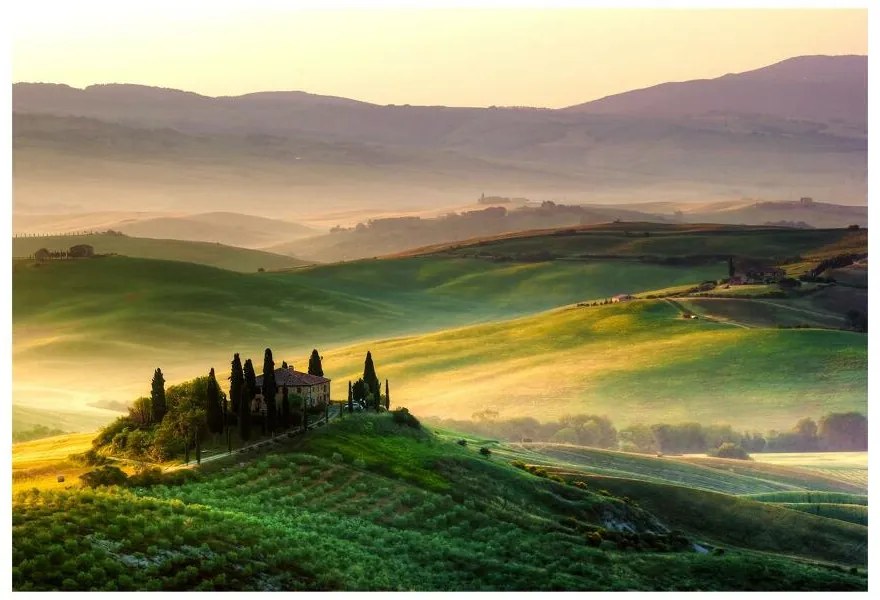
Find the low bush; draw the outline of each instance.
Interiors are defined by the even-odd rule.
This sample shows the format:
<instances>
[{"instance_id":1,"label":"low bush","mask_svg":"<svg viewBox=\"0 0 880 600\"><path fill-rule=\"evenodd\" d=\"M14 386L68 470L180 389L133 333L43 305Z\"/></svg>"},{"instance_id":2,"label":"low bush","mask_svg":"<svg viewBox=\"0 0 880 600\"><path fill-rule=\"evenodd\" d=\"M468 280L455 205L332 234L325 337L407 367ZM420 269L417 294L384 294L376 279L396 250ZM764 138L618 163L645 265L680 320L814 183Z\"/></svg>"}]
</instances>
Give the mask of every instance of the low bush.
<instances>
[{"instance_id":1,"label":"low bush","mask_svg":"<svg viewBox=\"0 0 880 600\"><path fill-rule=\"evenodd\" d=\"M104 466L100 468L86 473L80 476L80 480L87 486L93 488L101 486L106 486L123 485L127 482L128 478L126 474L118 468L114 466Z\"/></svg>"},{"instance_id":2,"label":"low bush","mask_svg":"<svg viewBox=\"0 0 880 600\"><path fill-rule=\"evenodd\" d=\"M403 407L391 411L393 421L399 425L403 425L414 428L420 428L421 425L417 418L410 413L407 408Z\"/></svg>"},{"instance_id":3,"label":"low bush","mask_svg":"<svg viewBox=\"0 0 880 600\"><path fill-rule=\"evenodd\" d=\"M488 456L487 457L491 455L491 451L489 448L485 447L481 447L479 451L481 455L486 456Z\"/></svg>"},{"instance_id":4,"label":"low bush","mask_svg":"<svg viewBox=\"0 0 880 600\"><path fill-rule=\"evenodd\" d=\"M457 442L458 445L463 446L467 446L467 440L463 439L459 439Z\"/></svg>"}]
</instances>

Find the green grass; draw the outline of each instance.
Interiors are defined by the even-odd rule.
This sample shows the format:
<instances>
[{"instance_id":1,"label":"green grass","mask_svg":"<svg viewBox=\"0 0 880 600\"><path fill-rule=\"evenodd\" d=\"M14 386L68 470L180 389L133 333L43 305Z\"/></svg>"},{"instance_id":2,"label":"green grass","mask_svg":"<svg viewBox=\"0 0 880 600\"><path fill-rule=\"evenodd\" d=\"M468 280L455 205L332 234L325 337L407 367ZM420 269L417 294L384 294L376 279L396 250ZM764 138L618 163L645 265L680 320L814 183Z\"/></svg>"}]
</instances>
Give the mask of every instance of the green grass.
<instances>
[{"instance_id":1,"label":"green grass","mask_svg":"<svg viewBox=\"0 0 880 600\"><path fill-rule=\"evenodd\" d=\"M649 256L659 257L736 255L779 260L801 256L814 263L828 256L867 246L866 231L853 232L843 229L815 229L811 230L781 229L712 225L669 225L653 223L621 223L584 227L556 232L525 232L469 243L452 244L431 250L447 254L471 256L475 254L514 257L549 251L556 256L573 258L587 255ZM649 238L642 235L646 231L650 232Z\"/></svg>"},{"instance_id":2,"label":"green grass","mask_svg":"<svg viewBox=\"0 0 880 600\"><path fill-rule=\"evenodd\" d=\"M679 486L612 477L590 476L586 480L591 489L605 489L618 496L626 496L653 514L660 515L667 525L715 544L752 548L760 551L815 558L846 564L867 564L867 528L862 525L833 520L787 509L778 505L759 502L745 498ZM581 477L577 474L567 477Z\"/></svg>"},{"instance_id":3,"label":"green grass","mask_svg":"<svg viewBox=\"0 0 880 600\"><path fill-rule=\"evenodd\" d=\"M311 349L435 330L525 314L585 299L607 297L622 290L662 286L718 274L722 266L689 268L637 265L623 272L616 263L571 264L567 263L502 264L476 260L428 258L360 262L302 269L287 273L237 273L193 264L121 257L51 263L38 267L18 263L13 270L14 395L16 403L45 408L52 406L84 407L87 403L127 402L145 392L144 383L159 365L170 382L189 379L213 366L223 373L234 351L258 361L266 347L272 347L276 358L300 366ZM340 369L332 361L326 366L331 377L340 377ZM56 376L47 381L41 372L50 367Z\"/></svg>"},{"instance_id":4,"label":"green grass","mask_svg":"<svg viewBox=\"0 0 880 600\"><path fill-rule=\"evenodd\" d=\"M778 505L791 509L827 518L868 526L868 507L859 505L847 504L821 503L782 503Z\"/></svg>"},{"instance_id":5,"label":"green grass","mask_svg":"<svg viewBox=\"0 0 880 600\"><path fill-rule=\"evenodd\" d=\"M790 523L818 523L815 546L805 546L800 557L772 556L749 547L729 548L723 556L690 552L637 552L589 546L584 535L598 526L628 526L644 532L661 527L652 513L619 499L537 477L511 466L502 455L481 456L477 446L460 447L443 435L399 427L386 415L353 415L259 454L206 464L197 479L180 485L160 485L148 488L21 492L13 498L13 589L144 590L268 590L564 590L865 589L863 560L857 549L845 554L841 544L865 528L754 502L772 515L781 510ZM817 560L853 565L855 573L833 565L816 564ZM769 520L754 520L756 526L773 528ZM790 539L777 542L784 552Z\"/></svg>"},{"instance_id":6,"label":"green grass","mask_svg":"<svg viewBox=\"0 0 880 600\"><path fill-rule=\"evenodd\" d=\"M788 491L784 492L772 492L749 495L752 499L764 502L779 503L826 503L860 505L867 506L867 495L833 492L811 491Z\"/></svg>"},{"instance_id":7,"label":"green grass","mask_svg":"<svg viewBox=\"0 0 880 600\"><path fill-rule=\"evenodd\" d=\"M502 418L531 416L545 421L580 412L609 415L618 427L635 422L724 422L747 429L788 428L801 416L819 417L831 411L866 410L866 337L857 333L818 330L745 329L717 323L681 319L677 308L659 299L593 307L573 307L519 319L369 344L380 376L394 382L393 402L426 416L466 418L486 408L498 411ZM367 345L354 345L325 355L337 376L334 393L340 398L348 379L357 377Z\"/></svg>"},{"instance_id":8,"label":"green grass","mask_svg":"<svg viewBox=\"0 0 880 600\"><path fill-rule=\"evenodd\" d=\"M596 475L679 485L685 487L734 495L747 495L773 493L815 493L819 490L850 493L857 491L857 487L849 483L803 470L777 467L773 465L716 459L695 460L687 457L659 457L562 444L529 443L507 446L501 451L512 460L518 459L528 463L567 468Z\"/></svg>"},{"instance_id":9,"label":"green grass","mask_svg":"<svg viewBox=\"0 0 880 600\"><path fill-rule=\"evenodd\" d=\"M306 262L289 256L225 245L217 243L164 239L143 238L101 234L69 236L46 236L31 238L13 238L13 248L12 253L14 257L26 257L32 255L41 248L46 248L51 251L64 250L78 244L88 244L93 246L97 254L116 254L130 257L187 262L243 272L255 272L260 268L267 270L287 269L304 265Z\"/></svg>"}]
</instances>

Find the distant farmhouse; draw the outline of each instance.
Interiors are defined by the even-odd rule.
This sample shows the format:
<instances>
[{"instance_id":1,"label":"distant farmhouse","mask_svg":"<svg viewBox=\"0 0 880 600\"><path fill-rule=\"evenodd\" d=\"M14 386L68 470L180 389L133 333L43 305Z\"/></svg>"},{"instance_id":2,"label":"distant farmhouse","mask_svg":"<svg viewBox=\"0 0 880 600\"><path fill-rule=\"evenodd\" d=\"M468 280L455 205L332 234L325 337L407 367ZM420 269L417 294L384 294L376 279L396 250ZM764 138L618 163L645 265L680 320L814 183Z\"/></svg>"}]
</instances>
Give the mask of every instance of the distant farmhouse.
<instances>
[{"instance_id":1,"label":"distant farmhouse","mask_svg":"<svg viewBox=\"0 0 880 600\"><path fill-rule=\"evenodd\" d=\"M734 272L729 281L729 285L756 284L777 283L785 277L785 270L774 266L769 266L759 261L744 259L739 259L734 262Z\"/></svg>"},{"instance_id":2,"label":"distant farmhouse","mask_svg":"<svg viewBox=\"0 0 880 600\"><path fill-rule=\"evenodd\" d=\"M611 298L612 303L618 303L631 300L635 298L629 294L617 294Z\"/></svg>"},{"instance_id":3,"label":"distant farmhouse","mask_svg":"<svg viewBox=\"0 0 880 600\"><path fill-rule=\"evenodd\" d=\"M288 368L279 368L274 371L275 384L277 388L276 395L276 406L281 406L285 387L290 395L295 394L305 398L309 407L320 406L330 401L330 379L325 377L297 371L290 365ZM265 400L261 391L252 400L251 413L264 413L267 409ZM263 390L263 375L258 375L256 379L257 390Z\"/></svg>"}]
</instances>

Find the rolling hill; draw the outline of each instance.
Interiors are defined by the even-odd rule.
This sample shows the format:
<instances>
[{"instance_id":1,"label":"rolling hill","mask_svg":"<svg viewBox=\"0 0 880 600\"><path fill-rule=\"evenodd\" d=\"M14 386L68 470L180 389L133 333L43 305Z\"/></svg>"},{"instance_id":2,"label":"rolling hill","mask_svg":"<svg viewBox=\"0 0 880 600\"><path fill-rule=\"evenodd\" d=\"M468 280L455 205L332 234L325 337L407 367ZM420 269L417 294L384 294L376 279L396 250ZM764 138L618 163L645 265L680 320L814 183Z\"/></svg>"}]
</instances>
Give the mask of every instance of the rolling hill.
<instances>
[{"instance_id":1,"label":"rolling hill","mask_svg":"<svg viewBox=\"0 0 880 600\"><path fill-rule=\"evenodd\" d=\"M276 270L300 267L309 263L290 256L214 243L167 239L155 239L103 233L99 234L16 237L12 239L12 255L17 258L26 258L42 248L65 251L73 245L88 244L93 246L96 254L116 254L128 257L175 261L210 266L233 271L254 272L259 269Z\"/></svg>"},{"instance_id":2,"label":"rolling hill","mask_svg":"<svg viewBox=\"0 0 880 600\"><path fill-rule=\"evenodd\" d=\"M518 449L472 439L463 447L451 435L398 425L387 415L350 415L304 436L280 441L267 451L203 465L195 475L164 479L161 485L90 490L66 483L44 484L44 490L18 492L13 498L13 587L17 590L41 589L166 590L201 589L309 590L640 589L865 589L867 527L741 497L637 480L603 478L567 471L582 484L533 475L511 464L510 458L523 456ZM791 468L766 477L798 477ZM477 451L481 444L492 449L487 456ZM54 568L41 568L50 559Z\"/></svg>"},{"instance_id":3,"label":"rolling hill","mask_svg":"<svg viewBox=\"0 0 880 600\"><path fill-rule=\"evenodd\" d=\"M233 352L257 358L267 346L294 365L315 346L325 354L335 397L345 394L346 380L356 376L367 348L374 352L381 375L395 381L396 396L424 415L467 417L485 408L496 408L505 416L527 415L550 419L568 412L606 412L622 425L635 419L722 419L751 429L757 422L787 427L799 417L865 407L865 335L814 329L778 329L776 311L827 327L840 323L843 299L823 299L834 287L801 297L726 300L749 303L746 316L763 319L746 328L717 304L699 308L712 319L681 320L681 306L664 300L645 300L622 305L575 306L535 315L558 306L604 299L621 292L646 292L726 277L728 253L745 252L768 258L799 255L803 261L865 246L865 231L653 226L650 237L626 235L634 224L620 224L563 235L531 233L439 250L427 255L309 267L281 273L237 273L191 264L119 257L32 265L21 263L13 269L14 402L34 408L98 406L112 408L142 394L150 373L160 365L170 381L187 379L213 366L223 371ZM61 376L58 383L46 383L38 374L48 367ZM552 255L521 262L538 250ZM721 300L676 299L702 305ZM575 259L585 253L607 258ZM546 379L547 371L565 375Z\"/></svg>"}]
</instances>

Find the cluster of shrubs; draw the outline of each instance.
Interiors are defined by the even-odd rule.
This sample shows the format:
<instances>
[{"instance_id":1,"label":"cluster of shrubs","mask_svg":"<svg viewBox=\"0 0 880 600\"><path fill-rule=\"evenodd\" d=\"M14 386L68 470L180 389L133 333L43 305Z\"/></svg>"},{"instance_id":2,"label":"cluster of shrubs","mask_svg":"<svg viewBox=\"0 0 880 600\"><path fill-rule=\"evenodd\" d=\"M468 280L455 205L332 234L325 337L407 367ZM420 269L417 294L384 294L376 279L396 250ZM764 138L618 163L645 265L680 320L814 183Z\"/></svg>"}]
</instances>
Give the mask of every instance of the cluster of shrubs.
<instances>
[{"instance_id":1,"label":"cluster of shrubs","mask_svg":"<svg viewBox=\"0 0 880 600\"><path fill-rule=\"evenodd\" d=\"M402 407L392 411L392 418L395 423L399 425L403 425L417 429L421 427L419 420L409 412L407 408Z\"/></svg>"},{"instance_id":2,"label":"cluster of shrubs","mask_svg":"<svg viewBox=\"0 0 880 600\"><path fill-rule=\"evenodd\" d=\"M753 460L749 454L742 446L730 442L726 442L721 444L718 448L708 451L707 454L714 457L723 458L745 460Z\"/></svg>"},{"instance_id":3,"label":"cluster of shrubs","mask_svg":"<svg viewBox=\"0 0 880 600\"><path fill-rule=\"evenodd\" d=\"M550 473L543 467L536 465L528 465L519 460L515 460L510 463L511 465L517 468L521 469L534 475L543 478L563 484L569 484L569 482L557 475ZM583 485L582 489L586 489L586 484L583 482L575 482Z\"/></svg>"},{"instance_id":4,"label":"cluster of shrubs","mask_svg":"<svg viewBox=\"0 0 880 600\"><path fill-rule=\"evenodd\" d=\"M84 486L95 488L103 486L145 487L149 487L160 484L171 486L181 485L197 477L194 472L187 470L180 470L164 474L158 467L151 467L140 469L134 474L130 476L117 467L110 465L105 465L81 475L80 479Z\"/></svg>"},{"instance_id":5,"label":"cluster of shrubs","mask_svg":"<svg viewBox=\"0 0 880 600\"><path fill-rule=\"evenodd\" d=\"M692 544L683 533L678 531L662 534L650 532L612 531L599 528L586 534L587 543L595 547L625 551L629 550L644 552L680 552L692 550Z\"/></svg>"}]
</instances>

